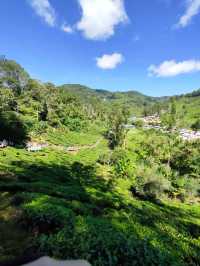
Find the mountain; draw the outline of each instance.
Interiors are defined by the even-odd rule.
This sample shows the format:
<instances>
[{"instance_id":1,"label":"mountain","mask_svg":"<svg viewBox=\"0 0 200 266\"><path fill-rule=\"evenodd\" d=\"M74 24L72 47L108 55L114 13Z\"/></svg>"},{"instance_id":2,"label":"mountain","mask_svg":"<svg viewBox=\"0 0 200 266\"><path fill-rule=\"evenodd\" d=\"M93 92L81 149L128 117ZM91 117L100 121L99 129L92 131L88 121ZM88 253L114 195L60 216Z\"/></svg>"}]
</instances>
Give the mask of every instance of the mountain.
<instances>
[{"instance_id":1,"label":"mountain","mask_svg":"<svg viewBox=\"0 0 200 266\"><path fill-rule=\"evenodd\" d=\"M81 99L83 99L87 101L91 101L91 99L98 99L102 101L106 104L111 104L130 107L131 112L132 112L136 114L141 114L142 111L145 106L151 106L155 103L161 100L159 98L147 96L141 93L136 91L118 92L112 92L105 90L101 90L97 89L97 90L78 84L66 84L58 87L58 88L64 90L73 95L77 96Z\"/></svg>"},{"instance_id":2,"label":"mountain","mask_svg":"<svg viewBox=\"0 0 200 266\"><path fill-rule=\"evenodd\" d=\"M20 94L20 91L32 89L36 93L44 94L49 97L52 92L51 90L46 90L49 86L61 92L62 96L66 95L74 97L84 106L93 105L93 109L97 107L102 109L111 108L114 106L124 107L130 110L131 114L136 115L146 115L154 113L160 110L167 111L170 105L171 99L174 98L177 106L177 115L180 125L183 126L190 127L200 116L200 89L184 95L178 95L170 97L154 97L148 96L136 91L129 91L123 92L117 91L113 92L102 89L93 89L80 84L65 84L61 86L54 86L53 84L40 82L31 80L29 75L19 64L12 60L8 60L4 58L0 58L0 88L10 88L16 93Z\"/></svg>"},{"instance_id":3,"label":"mountain","mask_svg":"<svg viewBox=\"0 0 200 266\"><path fill-rule=\"evenodd\" d=\"M65 84L56 88L66 92L67 93L76 97L82 102L86 103L90 103L92 101L101 101L105 105L109 105L111 104L128 107L132 113L137 114L141 114L143 110L144 106L150 106L160 99L158 98L152 97L144 95L136 91L120 92L112 92L105 90L97 90L89 88L89 87L78 84ZM21 90L25 90L30 87L30 78L29 74L25 70L25 69L13 60L9 60L5 58L0 58L0 86L3 88L8 88L12 89L16 93L20 93ZM41 83L40 85L46 85Z\"/></svg>"}]
</instances>

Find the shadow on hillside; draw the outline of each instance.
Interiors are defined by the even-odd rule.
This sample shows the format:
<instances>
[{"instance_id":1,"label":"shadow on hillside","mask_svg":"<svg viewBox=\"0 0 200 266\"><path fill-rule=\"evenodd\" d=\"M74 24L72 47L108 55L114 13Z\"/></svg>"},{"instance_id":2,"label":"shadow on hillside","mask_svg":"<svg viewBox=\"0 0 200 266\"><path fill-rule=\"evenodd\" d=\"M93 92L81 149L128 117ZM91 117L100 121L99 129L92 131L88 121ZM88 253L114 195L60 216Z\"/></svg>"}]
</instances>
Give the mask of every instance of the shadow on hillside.
<instances>
[{"instance_id":1,"label":"shadow on hillside","mask_svg":"<svg viewBox=\"0 0 200 266\"><path fill-rule=\"evenodd\" d=\"M8 143L12 143L12 145L19 145L24 146L24 145L27 141L29 138L27 129L23 121L22 121L17 113L13 111L7 111L5 112L0 112L0 141L6 140Z\"/></svg>"},{"instance_id":2,"label":"shadow on hillside","mask_svg":"<svg viewBox=\"0 0 200 266\"><path fill-rule=\"evenodd\" d=\"M31 164L21 161L19 166L21 170L16 174L8 176L0 174L0 191L9 191L13 196L14 205L21 206L24 202L24 198L18 196L24 192L31 195L26 201L31 201L32 195L38 199L44 195L61 200L59 204L66 204L67 207L72 209L77 220L81 220L84 226L84 230L75 227L70 231L75 233L71 238L69 232L58 240L55 232L52 232L52 239L56 238L51 246L48 242L43 243L42 254L46 255L55 256L65 259L85 259L93 263L101 257L108 261L112 258L116 258L116 263L106 265L159 265L159 262L162 258L162 265L199 265L199 247L192 239L197 239L200 235L200 227L188 221L193 214L187 212L182 209L168 206L164 204L161 206L151 203L139 201L140 205L126 203L125 199L115 190L114 182L103 178L97 175L95 166L91 165L87 165L77 162L68 165L48 164ZM141 225L145 231L152 231L152 236L141 236ZM185 249L184 245L188 245L191 250L189 256ZM154 237L160 244L152 244L152 237ZM51 234L48 230L46 234L46 239L50 238ZM181 237L177 240L177 234L172 233L176 230ZM173 249L178 250L178 253L173 253ZM97 265L104 265L100 260ZM185 264L181 264L181 259L183 259ZM86 243L84 247L79 243ZM115 212L115 218L111 217ZM181 255L179 259L176 254ZM15 165L15 160L11 163ZM198 218L194 214L193 218ZM7 239L8 242L13 242Z\"/></svg>"},{"instance_id":3,"label":"shadow on hillside","mask_svg":"<svg viewBox=\"0 0 200 266\"><path fill-rule=\"evenodd\" d=\"M68 200L79 200L82 202L95 203L95 204L99 201L99 204L103 206L103 201L106 201L105 192L113 192L112 196L118 201L122 200L114 193L112 181L108 181L99 176L97 176L95 167L91 165L84 165L78 162L74 162L74 163L70 165L42 164L28 164L22 161L12 161L10 165L20 168L17 173L10 173L8 174L4 173L0 173L0 191L9 191L13 193L22 192L35 192ZM96 193L91 198L92 192L87 192L91 189ZM102 203L100 200L102 198Z\"/></svg>"}]
</instances>

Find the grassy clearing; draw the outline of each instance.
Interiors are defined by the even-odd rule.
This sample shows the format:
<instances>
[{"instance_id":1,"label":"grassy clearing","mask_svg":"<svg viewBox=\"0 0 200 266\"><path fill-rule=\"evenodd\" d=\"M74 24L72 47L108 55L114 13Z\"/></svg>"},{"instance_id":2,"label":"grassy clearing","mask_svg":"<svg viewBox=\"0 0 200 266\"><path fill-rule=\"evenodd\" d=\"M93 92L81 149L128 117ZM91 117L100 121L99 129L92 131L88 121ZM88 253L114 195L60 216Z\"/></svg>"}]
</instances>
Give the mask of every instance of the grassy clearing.
<instances>
[{"instance_id":1,"label":"grassy clearing","mask_svg":"<svg viewBox=\"0 0 200 266\"><path fill-rule=\"evenodd\" d=\"M66 128L55 129L55 128L48 129L46 133L39 135L34 136L34 139L41 141L47 142L51 144L60 145L62 145L66 147L73 145L87 145L95 143L100 137L101 139L101 131L102 129L97 126L92 126L87 129L87 132L77 132L67 131Z\"/></svg>"}]
</instances>

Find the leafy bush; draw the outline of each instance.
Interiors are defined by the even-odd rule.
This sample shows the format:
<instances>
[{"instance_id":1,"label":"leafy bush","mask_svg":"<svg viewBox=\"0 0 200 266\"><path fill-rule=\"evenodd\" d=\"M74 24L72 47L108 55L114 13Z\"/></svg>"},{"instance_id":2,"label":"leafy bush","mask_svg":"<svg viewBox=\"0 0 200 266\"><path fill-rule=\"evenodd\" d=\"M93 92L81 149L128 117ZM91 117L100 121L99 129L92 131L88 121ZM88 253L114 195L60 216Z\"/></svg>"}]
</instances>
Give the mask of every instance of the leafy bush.
<instances>
[{"instance_id":1,"label":"leafy bush","mask_svg":"<svg viewBox=\"0 0 200 266\"><path fill-rule=\"evenodd\" d=\"M138 192L142 195L147 197L148 198L159 198L163 196L163 193L169 191L170 187L170 181L161 174L159 172L157 168L156 167L148 168L142 167L138 169L137 170L137 174L135 187Z\"/></svg>"},{"instance_id":2,"label":"leafy bush","mask_svg":"<svg viewBox=\"0 0 200 266\"><path fill-rule=\"evenodd\" d=\"M46 121L41 121L39 122L34 125L33 131L37 134L41 134L46 132L48 128L48 125Z\"/></svg>"},{"instance_id":3,"label":"leafy bush","mask_svg":"<svg viewBox=\"0 0 200 266\"><path fill-rule=\"evenodd\" d=\"M175 189L174 192L173 197L178 198L182 201L186 201L186 199L191 198L195 198L193 197L199 196L200 190L200 182L198 179L192 178L191 178L186 175L187 176L179 177L173 180L173 185Z\"/></svg>"},{"instance_id":4,"label":"leafy bush","mask_svg":"<svg viewBox=\"0 0 200 266\"><path fill-rule=\"evenodd\" d=\"M197 143L187 143L187 145L183 144L178 147L178 149L173 149L170 164L171 168L179 172L180 175L190 175L191 177L198 178L200 175L200 145Z\"/></svg>"},{"instance_id":5,"label":"leafy bush","mask_svg":"<svg viewBox=\"0 0 200 266\"><path fill-rule=\"evenodd\" d=\"M70 122L69 124L68 122L68 127L71 131L75 131L79 132L85 128L86 128L88 123L87 122L85 119L77 117L77 118L72 119Z\"/></svg>"},{"instance_id":6,"label":"leafy bush","mask_svg":"<svg viewBox=\"0 0 200 266\"><path fill-rule=\"evenodd\" d=\"M172 258L165 253L164 254L158 250L154 250L148 240L142 240L137 237L133 231L125 230L121 230L116 226L106 219L94 218L89 216L84 218L80 216L77 218L73 230L67 226L57 233L52 235L42 235L39 240L39 245L42 252L48 253L48 255L63 259L84 259L89 261L94 266L106 266L127 265L125 266L152 265L169 265L168 263L173 263L170 265L176 265L175 261L172 262Z\"/></svg>"},{"instance_id":7,"label":"leafy bush","mask_svg":"<svg viewBox=\"0 0 200 266\"><path fill-rule=\"evenodd\" d=\"M33 227L37 227L40 232L46 232L54 230L67 224L73 225L73 212L69 209L63 206L58 204L58 202L52 200L47 196L42 196L37 198L29 203L25 203L23 206L24 216L24 220L27 224L31 224Z\"/></svg>"},{"instance_id":8,"label":"leafy bush","mask_svg":"<svg viewBox=\"0 0 200 266\"><path fill-rule=\"evenodd\" d=\"M111 154L109 153L110 154L106 153L108 154L101 154L98 159L98 163L102 164L103 165L109 165L111 162Z\"/></svg>"},{"instance_id":9,"label":"leafy bush","mask_svg":"<svg viewBox=\"0 0 200 266\"><path fill-rule=\"evenodd\" d=\"M0 140L1 140L5 139L16 144L23 144L28 138L27 131L22 121L17 113L10 111L6 112L1 112L0 115Z\"/></svg>"},{"instance_id":10,"label":"leafy bush","mask_svg":"<svg viewBox=\"0 0 200 266\"><path fill-rule=\"evenodd\" d=\"M135 163L134 158L127 150L121 149L116 149L113 153L111 157L111 162L114 168L114 172L116 176L123 178L129 178L134 177Z\"/></svg>"},{"instance_id":11,"label":"leafy bush","mask_svg":"<svg viewBox=\"0 0 200 266\"><path fill-rule=\"evenodd\" d=\"M144 122L140 119L136 119L138 120L134 121L133 125L134 125L138 128L142 128L144 124Z\"/></svg>"},{"instance_id":12,"label":"leafy bush","mask_svg":"<svg viewBox=\"0 0 200 266\"><path fill-rule=\"evenodd\" d=\"M194 123L192 124L191 128L194 130L200 130L200 119L199 119Z\"/></svg>"}]
</instances>

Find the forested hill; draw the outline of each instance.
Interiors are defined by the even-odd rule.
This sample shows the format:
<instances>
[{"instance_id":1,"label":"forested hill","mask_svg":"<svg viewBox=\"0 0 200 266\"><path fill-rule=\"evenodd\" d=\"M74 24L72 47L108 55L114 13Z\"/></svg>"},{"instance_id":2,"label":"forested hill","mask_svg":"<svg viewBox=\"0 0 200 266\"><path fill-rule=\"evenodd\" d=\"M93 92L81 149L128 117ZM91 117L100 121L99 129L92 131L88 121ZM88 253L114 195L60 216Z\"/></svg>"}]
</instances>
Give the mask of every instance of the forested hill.
<instances>
[{"instance_id":1,"label":"forested hill","mask_svg":"<svg viewBox=\"0 0 200 266\"><path fill-rule=\"evenodd\" d=\"M118 92L111 92L107 90L93 89L90 88L79 84L65 84L60 87L70 92L80 96L81 97L87 98L93 96L98 97L105 101L117 101L121 102L138 103L136 104L141 103L143 104L157 101L159 98L147 96L141 93L136 91Z\"/></svg>"},{"instance_id":2,"label":"forested hill","mask_svg":"<svg viewBox=\"0 0 200 266\"><path fill-rule=\"evenodd\" d=\"M200 89L196 90L192 91L194 92L188 93L182 96L189 97L196 97L200 96Z\"/></svg>"},{"instance_id":3,"label":"forested hill","mask_svg":"<svg viewBox=\"0 0 200 266\"><path fill-rule=\"evenodd\" d=\"M95 98L101 101L105 104L116 104L116 105L128 107L132 113L138 114L142 113L145 106L151 106L158 101L159 101L159 98L147 96L140 93L136 91L118 92L112 92L105 90L97 90L78 84L65 84L65 85L58 87L67 91L67 92L77 96L81 99L83 100L90 101Z\"/></svg>"},{"instance_id":4,"label":"forested hill","mask_svg":"<svg viewBox=\"0 0 200 266\"><path fill-rule=\"evenodd\" d=\"M68 101L64 98L70 98L74 100L73 106L79 106L81 118L85 115L88 117L88 113L94 117L105 115L108 111L113 109L113 106L117 106L120 108L126 108L130 111L131 115L141 116L142 115L148 115L156 113L168 112L172 99L176 102L177 119L179 126L183 127L184 126L189 127L199 119L200 115L200 90L196 90L188 94L169 97L152 97L144 95L141 93L136 91L118 92L111 92L103 89L101 90L97 90L78 84L65 84L61 86L56 86L51 83L43 83L39 81L31 79L28 73L18 64L14 61L3 58L0 59L0 82L1 94L7 93L7 97L14 99L20 106L20 101L22 101L22 97L30 97L30 107L32 103L31 98L35 101L37 97L40 112L46 103L49 107L49 110L55 110L54 115L62 113L61 111L55 112L61 109L63 104L66 107ZM1 92L5 89L11 89L9 93L14 94L12 97L8 95L8 91ZM77 118L78 117L77 112L73 111ZM57 106L52 108L52 103ZM5 99L5 95L1 98ZM20 98L15 99L20 96Z\"/></svg>"},{"instance_id":5,"label":"forested hill","mask_svg":"<svg viewBox=\"0 0 200 266\"><path fill-rule=\"evenodd\" d=\"M19 94L21 91L30 89L30 87L35 87L35 89L38 87L47 87L51 86L62 91L62 93L70 95L77 98L82 102L87 103L95 102L99 101L105 105L115 104L129 108L132 113L141 114L143 111L143 107L151 105L158 101L158 98L146 96L136 91L120 92L112 92L105 90L97 90L78 84L67 84L60 86L56 87L55 85L49 83L45 84L36 80L32 80L27 72L18 64L14 61L2 58L0 61L0 88L11 88L14 92ZM31 83L35 83L35 86L31 85Z\"/></svg>"}]
</instances>

